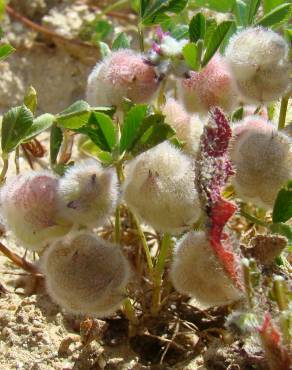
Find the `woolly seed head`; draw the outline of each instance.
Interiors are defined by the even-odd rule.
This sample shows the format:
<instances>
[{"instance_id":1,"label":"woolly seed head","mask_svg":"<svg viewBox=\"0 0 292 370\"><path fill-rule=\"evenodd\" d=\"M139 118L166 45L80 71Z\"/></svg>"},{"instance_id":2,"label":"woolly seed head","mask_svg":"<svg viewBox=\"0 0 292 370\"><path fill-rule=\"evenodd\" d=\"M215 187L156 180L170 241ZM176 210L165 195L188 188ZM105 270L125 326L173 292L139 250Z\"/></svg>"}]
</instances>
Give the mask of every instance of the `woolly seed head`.
<instances>
[{"instance_id":1,"label":"woolly seed head","mask_svg":"<svg viewBox=\"0 0 292 370\"><path fill-rule=\"evenodd\" d=\"M108 316L118 309L124 297L124 289L128 282L130 275L130 268L128 262L117 245L112 244L99 238L93 233L89 233L80 232L63 239L57 241L47 249L42 259L42 269L46 279L46 284L47 290L52 299L61 306L70 312L94 315L99 317Z\"/></svg>"},{"instance_id":2,"label":"woolly seed head","mask_svg":"<svg viewBox=\"0 0 292 370\"><path fill-rule=\"evenodd\" d=\"M188 111L193 112L207 113L211 107L219 106L226 111L231 111L234 107L236 103L236 91L232 76L229 70L228 64L226 63L225 58L219 55L215 55L203 70L199 72L192 71L189 73L190 77L182 80L180 86L179 92L180 98Z\"/></svg>"},{"instance_id":3,"label":"woolly seed head","mask_svg":"<svg viewBox=\"0 0 292 370\"><path fill-rule=\"evenodd\" d=\"M288 53L289 47L285 40L279 35L271 30L259 27L248 28L235 34L231 39L225 53L235 79L239 92L249 101L259 103L274 101L281 97L286 91L290 84L289 72L291 68L288 57Z\"/></svg>"},{"instance_id":4,"label":"woolly seed head","mask_svg":"<svg viewBox=\"0 0 292 370\"><path fill-rule=\"evenodd\" d=\"M164 232L178 233L186 229L193 223L197 221L201 212L198 194L195 188L195 174L191 159L167 142L163 142L155 147L141 154L126 165L126 177L123 194L125 201L131 209L147 223L157 230Z\"/></svg>"},{"instance_id":5,"label":"woolly seed head","mask_svg":"<svg viewBox=\"0 0 292 370\"><path fill-rule=\"evenodd\" d=\"M82 162L69 168L59 182L58 189L58 196L60 213L64 218L69 220L73 223L77 223L85 225L96 225L102 223L106 217L110 215L115 209L119 194L118 187L118 180L114 169L103 169L100 163L92 159L89 159Z\"/></svg>"},{"instance_id":6,"label":"woolly seed head","mask_svg":"<svg viewBox=\"0 0 292 370\"><path fill-rule=\"evenodd\" d=\"M186 112L183 106L178 102L172 98L168 98L161 112L165 115L165 120L169 125L175 129L177 136L179 140L185 143L184 150L187 154L193 155L197 153L199 146L200 137L203 131L203 125L200 119L196 116L192 116Z\"/></svg>"},{"instance_id":7,"label":"woolly seed head","mask_svg":"<svg viewBox=\"0 0 292 370\"><path fill-rule=\"evenodd\" d=\"M292 152L291 139L283 133L276 130L271 123L258 116L251 116L246 118L234 128L234 136L230 151L231 158L236 168L236 173L233 179L236 192L244 200L253 202L256 205L268 209L272 208L279 189L292 177L292 170L291 166L292 160Z\"/></svg>"},{"instance_id":8,"label":"woolly seed head","mask_svg":"<svg viewBox=\"0 0 292 370\"><path fill-rule=\"evenodd\" d=\"M149 102L159 85L159 80L157 75L153 66L146 62L143 55L128 49L122 49L112 53L101 62L96 65L88 78L87 91L87 100L90 105L95 106L109 106L113 105L119 107L122 103L124 98L128 98L136 103Z\"/></svg>"},{"instance_id":9,"label":"woolly seed head","mask_svg":"<svg viewBox=\"0 0 292 370\"><path fill-rule=\"evenodd\" d=\"M223 269L214 254L211 246L209 242L206 238L205 233L192 231L188 233L181 239L177 243L175 250L174 257L170 272L171 279L175 289L179 292L193 297L200 306L208 307L227 304L241 298L240 291L234 285L232 281Z\"/></svg>"},{"instance_id":10,"label":"woolly seed head","mask_svg":"<svg viewBox=\"0 0 292 370\"><path fill-rule=\"evenodd\" d=\"M39 251L51 240L56 237L63 235L69 230L70 226L60 225L57 221L57 188L58 178L48 172L31 172L19 175L7 182L1 189L1 210L7 227L24 247L32 250Z\"/></svg>"}]
</instances>

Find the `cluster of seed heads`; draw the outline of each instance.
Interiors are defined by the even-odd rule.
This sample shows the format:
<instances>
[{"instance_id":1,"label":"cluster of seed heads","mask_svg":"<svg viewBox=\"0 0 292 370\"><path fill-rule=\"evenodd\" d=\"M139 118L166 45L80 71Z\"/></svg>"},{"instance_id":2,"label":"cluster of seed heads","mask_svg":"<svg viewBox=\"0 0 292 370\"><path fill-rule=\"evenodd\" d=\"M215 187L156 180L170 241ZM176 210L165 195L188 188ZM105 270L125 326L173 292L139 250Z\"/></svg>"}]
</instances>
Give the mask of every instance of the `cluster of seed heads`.
<instances>
[{"instance_id":1,"label":"cluster of seed heads","mask_svg":"<svg viewBox=\"0 0 292 370\"><path fill-rule=\"evenodd\" d=\"M261 116L247 116L233 127L233 138L230 146L231 129L225 115L218 107L231 113L241 97L253 103L270 102L286 94L290 84L289 75L288 46L282 37L272 31L257 26L238 32L230 41L224 56L216 55L200 72L190 71L186 77L179 80L179 102L169 97L161 108L167 123L175 129L178 138L184 145L182 151L166 141L140 154L125 164L125 180L121 190L115 169L104 168L96 160L88 160L70 167L61 178L48 172L34 172L20 175L2 186L0 199L2 213L6 226L24 247L42 253L41 267L46 279L47 289L53 300L69 311L105 317L119 308L125 296L125 290L131 275L130 266L119 247L98 238L91 229L102 224L114 213L119 201L123 201L138 218L159 232L178 234L188 231L176 244L170 275L174 286L180 293L190 295L202 306L211 306L229 303L241 299L242 293L236 282L236 257L230 247L230 241L224 230L228 220L235 211L236 206L222 198L221 192L231 174L236 193L243 199L268 209L272 207L278 191L292 176L292 156L291 137L277 130L267 119L266 109ZM127 49L116 50L95 66L88 79L87 100L93 106L114 106L122 110L124 97L136 103L150 102L157 92L161 78L158 74L160 62L180 56L187 40L178 41L165 33L160 33L160 44L153 45L151 61L143 54ZM189 231L204 213L208 227L199 232ZM209 119L205 126L194 113L209 114ZM78 227L86 231L74 232Z\"/></svg>"},{"instance_id":2,"label":"cluster of seed heads","mask_svg":"<svg viewBox=\"0 0 292 370\"><path fill-rule=\"evenodd\" d=\"M71 312L89 314L99 316L109 315L119 307L125 296L125 288L128 282L130 274L129 265L118 246L106 242L88 231L76 233L72 230L74 225L90 228L100 225L112 214L116 206L119 193L116 174L112 169L104 169L97 161L87 160L68 169L62 179L48 172L31 172L27 174L19 175L4 185L1 190L1 209L6 226L25 248L39 252L45 251L41 258L42 270L46 278L47 289L52 299Z\"/></svg>"},{"instance_id":3,"label":"cluster of seed heads","mask_svg":"<svg viewBox=\"0 0 292 370\"><path fill-rule=\"evenodd\" d=\"M73 225L97 226L102 224L106 217L114 211L118 197L118 191L117 180L115 172L109 169L103 169L96 160L87 160L67 170L62 179L48 172L30 172L26 174L20 175L6 183L1 189L1 210L8 228L26 248L40 251L53 238L66 234Z\"/></svg>"}]
</instances>

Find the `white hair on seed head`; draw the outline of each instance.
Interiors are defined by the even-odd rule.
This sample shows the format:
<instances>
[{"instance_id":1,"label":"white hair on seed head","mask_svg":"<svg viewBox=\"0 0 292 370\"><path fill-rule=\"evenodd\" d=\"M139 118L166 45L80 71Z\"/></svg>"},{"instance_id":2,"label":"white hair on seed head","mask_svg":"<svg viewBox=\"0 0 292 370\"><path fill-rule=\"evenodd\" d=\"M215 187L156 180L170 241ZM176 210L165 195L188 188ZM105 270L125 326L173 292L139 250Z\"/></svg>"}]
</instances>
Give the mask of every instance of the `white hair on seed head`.
<instances>
[{"instance_id":1,"label":"white hair on seed head","mask_svg":"<svg viewBox=\"0 0 292 370\"><path fill-rule=\"evenodd\" d=\"M41 260L41 268L45 276L46 286L47 290L53 301L54 301L69 312L80 314L87 314L99 317L109 316L113 313L120 307L125 295L124 291L131 275L129 263L120 250L119 246L106 241L89 232L77 232L57 241L46 250Z\"/></svg>"},{"instance_id":2,"label":"white hair on seed head","mask_svg":"<svg viewBox=\"0 0 292 370\"><path fill-rule=\"evenodd\" d=\"M225 52L226 58L228 61L236 82L238 89L241 94L247 101L257 103L265 103L274 101L283 96L288 89L291 81L289 75L291 68L288 56L289 47L283 37L271 30L260 27L251 27L238 32L230 40Z\"/></svg>"},{"instance_id":3,"label":"white hair on seed head","mask_svg":"<svg viewBox=\"0 0 292 370\"><path fill-rule=\"evenodd\" d=\"M170 271L171 280L176 290L181 293L193 297L200 306L207 307L222 305L228 304L241 298L241 292L234 284L222 267L214 254L213 250L204 232L200 232L190 231L176 243L172 265Z\"/></svg>"},{"instance_id":4,"label":"white hair on seed head","mask_svg":"<svg viewBox=\"0 0 292 370\"><path fill-rule=\"evenodd\" d=\"M189 227L199 219L201 213L199 197L195 187L195 173L192 159L166 141L147 151L139 155L127 164L125 170L126 178L123 189L123 196L126 203L134 213L158 231L164 232L179 233Z\"/></svg>"},{"instance_id":5,"label":"white hair on seed head","mask_svg":"<svg viewBox=\"0 0 292 370\"><path fill-rule=\"evenodd\" d=\"M89 159L76 164L69 168L59 182L58 189L58 198L60 215L71 222L87 226L94 226L99 225L104 222L105 218L114 212L119 196L118 181L116 173L113 168L108 169L104 169L99 162L93 159Z\"/></svg>"},{"instance_id":6,"label":"white hair on seed head","mask_svg":"<svg viewBox=\"0 0 292 370\"><path fill-rule=\"evenodd\" d=\"M214 56L204 68L200 72L190 71L189 73L189 77L182 80L179 85L179 98L189 112L197 112L205 114L213 107L217 106L228 112L232 111L237 102L237 93L234 81L227 62L224 57L223 57L218 54Z\"/></svg>"},{"instance_id":7,"label":"white hair on seed head","mask_svg":"<svg viewBox=\"0 0 292 370\"><path fill-rule=\"evenodd\" d=\"M140 103L149 102L159 86L159 82L154 67L145 61L144 55L133 51L129 49L121 49L113 52L102 61L95 66L88 78L86 97L89 104L93 106L115 106L120 107L124 98L130 99L135 103Z\"/></svg>"},{"instance_id":8,"label":"white hair on seed head","mask_svg":"<svg viewBox=\"0 0 292 370\"><path fill-rule=\"evenodd\" d=\"M183 151L190 155L195 155L199 148L200 141L200 137L203 131L203 124L200 119L197 115L191 115L185 111L184 107L177 101L172 98L168 98L165 104L162 109L162 113L165 115L165 122L175 129L177 137L179 140L185 143Z\"/></svg>"},{"instance_id":9,"label":"white hair on seed head","mask_svg":"<svg viewBox=\"0 0 292 370\"><path fill-rule=\"evenodd\" d=\"M49 242L55 238L65 234L71 228L71 224L60 224L58 218L57 189L58 177L47 171L30 171L30 172L22 174L8 180L2 187L0 196L1 200L1 211L6 227L23 247L35 251L41 251Z\"/></svg>"},{"instance_id":10,"label":"white hair on seed head","mask_svg":"<svg viewBox=\"0 0 292 370\"><path fill-rule=\"evenodd\" d=\"M233 131L233 137L230 148L230 153L231 159L236 169L236 173L233 178L233 182L236 192L243 200L252 202L256 205L263 208L268 209L272 208L278 192L285 183L292 178L292 144L291 139L285 133L277 131L272 123L259 116L248 116L242 121L235 125Z\"/></svg>"}]
</instances>

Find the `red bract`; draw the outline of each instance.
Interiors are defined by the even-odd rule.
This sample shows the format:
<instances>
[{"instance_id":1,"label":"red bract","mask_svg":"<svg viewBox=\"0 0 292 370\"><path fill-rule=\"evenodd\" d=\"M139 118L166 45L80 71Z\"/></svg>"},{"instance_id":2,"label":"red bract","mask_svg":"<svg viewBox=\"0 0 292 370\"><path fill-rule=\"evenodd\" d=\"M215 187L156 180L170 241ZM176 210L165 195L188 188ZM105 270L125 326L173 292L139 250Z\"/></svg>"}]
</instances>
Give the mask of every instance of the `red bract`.
<instances>
[{"instance_id":1,"label":"red bract","mask_svg":"<svg viewBox=\"0 0 292 370\"><path fill-rule=\"evenodd\" d=\"M264 320L262 326L258 329L261 336L265 341L268 340L268 342L274 345L278 345L280 341L281 337L279 332L278 331L273 325L271 315L267 312L266 311L264 318Z\"/></svg>"},{"instance_id":2,"label":"red bract","mask_svg":"<svg viewBox=\"0 0 292 370\"><path fill-rule=\"evenodd\" d=\"M224 187L230 175L234 173L231 163L228 157L228 148L232 133L229 123L222 111L216 107L211 112L208 124L205 126L203 134L201 138L201 144L199 156L199 172L198 181L204 200L207 204L207 213L221 197L220 194L222 187Z\"/></svg>"},{"instance_id":3,"label":"red bract","mask_svg":"<svg viewBox=\"0 0 292 370\"><path fill-rule=\"evenodd\" d=\"M235 283L240 286L238 279L237 262L232 246L229 239L228 234L224 233L223 230L229 218L233 215L236 210L236 205L221 198L214 206L211 210L211 227L209 232L210 242L218 258ZM224 244L221 242L224 241Z\"/></svg>"},{"instance_id":4,"label":"red bract","mask_svg":"<svg viewBox=\"0 0 292 370\"><path fill-rule=\"evenodd\" d=\"M286 370L291 369L292 364L290 360L289 355L287 351L282 344L281 336L278 330L274 325L272 321L271 315L266 311L264 318L262 326L258 329L263 345L266 355L269 366L271 370Z\"/></svg>"},{"instance_id":5,"label":"red bract","mask_svg":"<svg viewBox=\"0 0 292 370\"><path fill-rule=\"evenodd\" d=\"M213 157L217 157L222 156L227 154L227 149L232 135L232 131L230 127L229 123L223 112L217 107L216 107L210 111L210 118L208 123L205 127L204 135L202 141L202 151L207 155Z\"/></svg>"},{"instance_id":6,"label":"red bract","mask_svg":"<svg viewBox=\"0 0 292 370\"><path fill-rule=\"evenodd\" d=\"M234 252L228 236L223 230L230 217L233 215L237 208L235 204L226 200L221 197L221 189L225 186L230 175L234 173L232 166L227 154L229 143L232 133L229 123L222 111L216 107L211 111L209 121L204 130L201 140L201 148L199 158L198 182L202 197L205 204L207 216L209 216L207 233L214 252L225 269L237 286L241 286L238 274L237 262L237 258Z\"/></svg>"}]
</instances>

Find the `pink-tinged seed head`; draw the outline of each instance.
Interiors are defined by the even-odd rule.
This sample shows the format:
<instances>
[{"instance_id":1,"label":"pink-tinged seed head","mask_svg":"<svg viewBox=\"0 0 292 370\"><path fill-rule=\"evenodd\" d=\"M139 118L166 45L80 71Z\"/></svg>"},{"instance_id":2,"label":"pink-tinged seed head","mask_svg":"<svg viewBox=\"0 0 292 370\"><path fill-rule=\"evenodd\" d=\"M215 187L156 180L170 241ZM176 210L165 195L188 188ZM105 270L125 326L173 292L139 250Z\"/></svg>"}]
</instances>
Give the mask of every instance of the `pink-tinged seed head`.
<instances>
[{"instance_id":1,"label":"pink-tinged seed head","mask_svg":"<svg viewBox=\"0 0 292 370\"><path fill-rule=\"evenodd\" d=\"M23 246L32 250L41 250L53 238L63 235L69 230L70 226L63 225L59 224L58 216L57 197L57 190L58 178L48 172L30 172L30 173L19 175L5 184L1 190L1 208L7 227Z\"/></svg>"},{"instance_id":2,"label":"pink-tinged seed head","mask_svg":"<svg viewBox=\"0 0 292 370\"><path fill-rule=\"evenodd\" d=\"M87 232L79 232L70 235L57 241L47 249L41 261L42 270L45 276L47 290L52 299L67 311L78 314L87 314L99 317L109 316L119 308L125 296L125 289L130 277L130 267L128 262L122 253L118 245L112 244L98 237L93 233Z\"/></svg>"},{"instance_id":3,"label":"pink-tinged seed head","mask_svg":"<svg viewBox=\"0 0 292 370\"><path fill-rule=\"evenodd\" d=\"M269 121L263 117L258 115L249 115L246 117L241 121L236 123L233 127L233 137L232 139L233 141L238 139L244 135L252 131L253 130L257 132L271 133L276 132L276 129L272 122Z\"/></svg>"},{"instance_id":4,"label":"pink-tinged seed head","mask_svg":"<svg viewBox=\"0 0 292 370\"><path fill-rule=\"evenodd\" d=\"M188 233L177 243L172 264L170 273L172 282L176 290L183 294L192 296L200 306L207 307L227 304L241 298L241 291L235 287L232 280L224 270L214 253L213 248L203 232L192 232Z\"/></svg>"},{"instance_id":5,"label":"pink-tinged seed head","mask_svg":"<svg viewBox=\"0 0 292 370\"><path fill-rule=\"evenodd\" d=\"M95 106L110 106L112 105L120 107L125 97L136 103L141 103L150 101L157 89L159 84L159 79L153 66L147 63L143 55L127 49L124 49L113 52L103 61L95 66L88 78L87 91L87 100L90 105Z\"/></svg>"},{"instance_id":6,"label":"pink-tinged seed head","mask_svg":"<svg viewBox=\"0 0 292 370\"><path fill-rule=\"evenodd\" d=\"M234 134L230 149L230 154L232 161L236 168L236 173L233 179L233 183L238 196L244 200L253 202L256 205L268 209L272 208L279 189L292 177L292 170L291 166L292 160L292 150L291 139L285 134L276 130L273 124L258 116L249 116L233 128Z\"/></svg>"},{"instance_id":7,"label":"pink-tinged seed head","mask_svg":"<svg viewBox=\"0 0 292 370\"><path fill-rule=\"evenodd\" d=\"M291 68L288 55L289 47L283 37L271 30L260 27L251 27L238 32L231 39L225 53L228 62L240 93L245 100L256 103L265 103L274 101L283 96L288 89L291 83L289 75Z\"/></svg>"},{"instance_id":8,"label":"pink-tinged seed head","mask_svg":"<svg viewBox=\"0 0 292 370\"><path fill-rule=\"evenodd\" d=\"M201 213L199 199L195 186L195 175L193 161L189 157L173 146L168 142L164 142L141 154L127 164L125 170L126 178L124 184L123 196L126 203L135 214L158 231L164 232L179 233L191 227L192 224L197 221Z\"/></svg>"},{"instance_id":9,"label":"pink-tinged seed head","mask_svg":"<svg viewBox=\"0 0 292 370\"><path fill-rule=\"evenodd\" d=\"M180 86L180 98L188 111L193 112L207 113L212 107L218 106L229 112L234 108L237 100L235 87L231 73L224 57L216 54L202 71L198 72L190 71L190 77L182 80Z\"/></svg>"},{"instance_id":10,"label":"pink-tinged seed head","mask_svg":"<svg viewBox=\"0 0 292 370\"><path fill-rule=\"evenodd\" d=\"M180 141L184 143L184 147L183 149L187 154L194 155L198 152L200 137L203 131L203 124L198 116L193 115L193 116L186 112L183 106L178 102L172 98L168 98L163 108L162 107L162 112L165 116L165 122L175 129L177 137Z\"/></svg>"}]
</instances>

